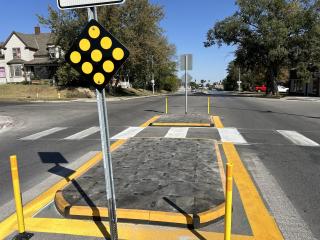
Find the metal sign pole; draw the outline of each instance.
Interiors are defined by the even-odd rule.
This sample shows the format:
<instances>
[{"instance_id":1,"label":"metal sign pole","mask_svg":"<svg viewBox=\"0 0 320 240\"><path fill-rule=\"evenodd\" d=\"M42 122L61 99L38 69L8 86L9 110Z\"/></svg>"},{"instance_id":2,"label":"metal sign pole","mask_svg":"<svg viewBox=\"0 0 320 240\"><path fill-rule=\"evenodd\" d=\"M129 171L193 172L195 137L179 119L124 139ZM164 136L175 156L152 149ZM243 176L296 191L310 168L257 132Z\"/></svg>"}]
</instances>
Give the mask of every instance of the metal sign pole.
<instances>
[{"instance_id":1,"label":"metal sign pole","mask_svg":"<svg viewBox=\"0 0 320 240\"><path fill-rule=\"evenodd\" d=\"M239 75L238 88L239 88L238 90L240 93L241 89L241 70L239 66Z\"/></svg>"},{"instance_id":2,"label":"metal sign pole","mask_svg":"<svg viewBox=\"0 0 320 240\"><path fill-rule=\"evenodd\" d=\"M107 107L105 99L105 90L98 90L97 88L96 92L100 126L100 130L102 146L103 161L104 167L106 187L108 206L108 215L110 227L110 235L112 240L118 240L117 223L116 209L115 192L113 179L112 166L112 162L110 148L110 143L109 128L107 114ZM88 8L88 14L89 20L93 19L97 20L97 13L95 7L90 7L92 8Z\"/></svg>"},{"instance_id":3,"label":"metal sign pole","mask_svg":"<svg viewBox=\"0 0 320 240\"><path fill-rule=\"evenodd\" d=\"M187 97L187 77L188 61L188 55L185 55L185 114L189 113L188 112Z\"/></svg>"}]
</instances>

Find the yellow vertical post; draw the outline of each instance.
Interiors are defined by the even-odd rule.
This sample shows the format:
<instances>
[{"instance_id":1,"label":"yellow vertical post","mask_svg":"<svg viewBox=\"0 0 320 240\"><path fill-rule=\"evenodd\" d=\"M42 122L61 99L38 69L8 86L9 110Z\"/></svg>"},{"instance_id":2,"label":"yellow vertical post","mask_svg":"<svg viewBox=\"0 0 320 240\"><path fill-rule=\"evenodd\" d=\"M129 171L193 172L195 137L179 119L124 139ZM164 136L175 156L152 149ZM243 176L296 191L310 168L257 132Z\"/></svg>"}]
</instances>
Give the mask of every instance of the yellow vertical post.
<instances>
[{"instance_id":1,"label":"yellow vertical post","mask_svg":"<svg viewBox=\"0 0 320 240\"><path fill-rule=\"evenodd\" d=\"M22 203L22 198L20 188L19 175L18 171L17 158L14 154L13 156L10 156L11 171L12 177L13 186L14 196L15 201L17 218L18 224L18 230L20 234L25 233L25 228Z\"/></svg>"},{"instance_id":2,"label":"yellow vertical post","mask_svg":"<svg viewBox=\"0 0 320 240\"><path fill-rule=\"evenodd\" d=\"M166 97L166 114L168 114L168 97Z\"/></svg>"},{"instance_id":3,"label":"yellow vertical post","mask_svg":"<svg viewBox=\"0 0 320 240\"><path fill-rule=\"evenodd\" d=\"M210 97L208 97L208 115L210 115Z\"/></svg>"},{"instance_id":4,"label":"yellow vertical post","mask_svg":"<svg viewBox=\"0 0 320 240\"><path fill-rule=\"evenodd\" d=\"M232 213L232 197L233 179L232 172L233 168L233 164L231 163L227 163L226 180L226 195L225 214L225 234L224 238L225 240L229 240L231 239Z\"/></svg>"}]
</instances>

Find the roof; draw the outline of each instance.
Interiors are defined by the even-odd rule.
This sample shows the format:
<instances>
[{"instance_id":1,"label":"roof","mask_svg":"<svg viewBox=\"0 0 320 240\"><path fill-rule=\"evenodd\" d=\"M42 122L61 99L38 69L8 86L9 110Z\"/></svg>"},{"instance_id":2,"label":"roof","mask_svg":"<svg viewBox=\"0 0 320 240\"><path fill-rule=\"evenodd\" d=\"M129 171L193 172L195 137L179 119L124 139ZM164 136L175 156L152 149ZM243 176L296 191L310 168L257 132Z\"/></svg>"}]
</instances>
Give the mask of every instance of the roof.
<instances>
[{"instance_id":1,"label":"roof","mask_svg":"<svg viewBox=\"0 0 320 240\"><path fill-rule=\"evenodd\" d=\"M46 57L47 58L36 58L30 61L25 62L25 66L40 65L57 65L57 60L53 60Z\"/></svg>"},{"instance_id":2,"label":"roof","mask_svg":"<svg viewBox=\"0 0 320 240\"><path fill-rule=\"evenodd\" d=\"M8 62L7 63L8 65L15 64L23 64L27 61L20 59L13 59Z\"/></svg>"},{"instance_id":3,"label":"roof","mask_svg":"<svg viewBox=\"0 0 320 240\"><path fill-rule=\"evenodd\" d=\"M48 56L47 46L51 44L53 44L53 38L52 33L47 33L31 34L27 34L13 31L4 44L3 45L3 47L5 46L10 39L14 34L24 43L27 48L35 50L36 52L34 56L37 57L44 56Z\"/></svg>"}]
</instances>

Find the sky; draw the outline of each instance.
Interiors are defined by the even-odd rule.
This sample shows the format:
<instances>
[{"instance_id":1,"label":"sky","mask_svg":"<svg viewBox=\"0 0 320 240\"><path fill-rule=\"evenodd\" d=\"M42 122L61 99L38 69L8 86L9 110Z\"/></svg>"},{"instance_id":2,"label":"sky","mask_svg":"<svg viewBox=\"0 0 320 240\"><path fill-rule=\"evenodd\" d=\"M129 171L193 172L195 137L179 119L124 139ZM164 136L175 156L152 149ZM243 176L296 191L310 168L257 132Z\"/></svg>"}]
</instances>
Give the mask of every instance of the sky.
<instances>
[{"instance_id":1,"label":"sky","mask_svg":"<svg viewBox=\"0 0 320 240\"><path fill-rule=\"evenodd\" d=\"M213 26L215 22L233 14L236 10L235 0L225 0L221 1L215 0L199 0L195 1L187 0L149 0L153 3L163 6L165 11L165 17L161 23L169 42L176 45L178 56L182 54L193 54L193 69L189 74L198 81L201 79L209 80L215 82L222 80L226 75L226 69L228 64L234 57L234 47L225 46L221 47L214 46L209 48L204 48L203 43L206 39L206 32ZM47 11L48 5L56 6L56 0L11 0L2 2L2 8L4 11L0 15L0 42L5 41L12 31L16 31L26 33L32 33L34 28L38 23L37 14L47 16ZM41 32L47 32L50 30L41 25ZM181 72L178 76L182 76Z\"/></svg>"}]
</instances>

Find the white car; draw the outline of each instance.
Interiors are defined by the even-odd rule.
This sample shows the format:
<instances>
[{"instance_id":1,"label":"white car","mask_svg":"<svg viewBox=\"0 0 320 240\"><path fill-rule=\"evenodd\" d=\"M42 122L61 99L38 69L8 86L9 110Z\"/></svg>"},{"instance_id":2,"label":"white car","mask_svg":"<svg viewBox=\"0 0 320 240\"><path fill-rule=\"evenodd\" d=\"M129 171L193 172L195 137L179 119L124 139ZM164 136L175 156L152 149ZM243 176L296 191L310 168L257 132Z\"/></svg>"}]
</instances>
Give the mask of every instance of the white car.
<instances>
[{"instance_id":1,"label":"white car","mask_svg":"<svg viewBox=\"0 0 320 240\"><path fill-rule=\"evenodd\" d=\"M288 93L289 92L289 88L282 86L279 85L278 88L278 92L281 93Z\"/></svg>"}]
</instances>

